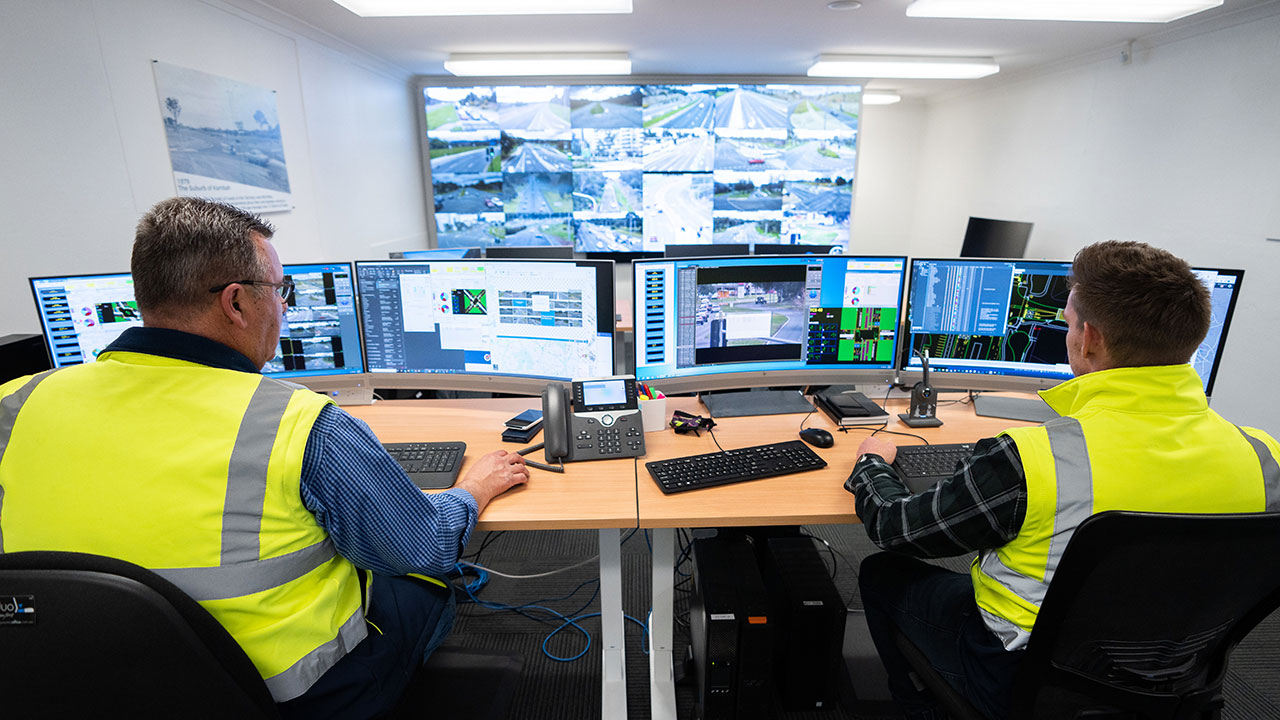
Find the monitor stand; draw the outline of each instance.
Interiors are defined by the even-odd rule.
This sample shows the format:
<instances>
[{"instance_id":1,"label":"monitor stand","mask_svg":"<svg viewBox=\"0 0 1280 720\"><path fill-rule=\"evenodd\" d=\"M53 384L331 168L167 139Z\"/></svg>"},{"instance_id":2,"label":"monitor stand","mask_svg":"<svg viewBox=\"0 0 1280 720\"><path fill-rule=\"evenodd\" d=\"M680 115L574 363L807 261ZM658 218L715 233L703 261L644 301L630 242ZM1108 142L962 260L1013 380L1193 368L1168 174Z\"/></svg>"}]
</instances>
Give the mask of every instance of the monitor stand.
<instances>
[{"instance_id":1,"label":"monitor stand","mask_svg":"<svg viewBox=\"0 0 1280 720\"><path fill-rule=\"evenodd\" d=\"M783 414L812 412L815 408L798 390L755 390L699 394L700 400L713 418Z\"/></svg>"},{"instance_id":2,"label":"monitor stand","mask_svg":"<svg viewBox=\"0 0 1280 720\"><path fill-rule=\"evenodd\" d=\"M986 393L977 395L973 399L975 415L1033 422L1044 422L1059 417L1040 397L1021 398L990 395Z\"/></svg>"}]
</instances>

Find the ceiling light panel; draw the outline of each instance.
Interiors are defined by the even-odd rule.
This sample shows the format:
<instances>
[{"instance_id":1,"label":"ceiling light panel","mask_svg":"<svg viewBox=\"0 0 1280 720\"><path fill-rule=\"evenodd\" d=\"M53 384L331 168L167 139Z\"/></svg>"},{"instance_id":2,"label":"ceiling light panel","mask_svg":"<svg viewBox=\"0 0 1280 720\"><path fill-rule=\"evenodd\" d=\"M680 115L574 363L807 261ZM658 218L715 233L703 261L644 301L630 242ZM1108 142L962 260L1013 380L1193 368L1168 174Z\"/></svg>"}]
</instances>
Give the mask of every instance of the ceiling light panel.
<instances>
[{"instance_id":1,"label":"ceiling light panel","mask_svg":"<svg viewBox=\"0 0 1280 720\"><path fill-rule=\"evenodd\" d=\"M457 76L529 76L628 75L632 71L628 53L503 53L499 54L451 54L444 63L445 70Z\"/></svg>"},{"instance_id":2,"label":"ceiling light panel","mask_svg":"<svg viewBox=\"0 0 1280 720\"><path fill-rule=\"evenodd\" d=\"M896 91L876 90L867 90L862 95L862 105L888 105L900 102L902 98Z\"/></svg>"},{"instance_id":3,"label":"ceiling light panel","mask_svg":"<svg viewBox=\"0 0 1280 720\"><path fill-rule=\"evenodd\" d=\"M925 79L973 79L987 76L999 72L999 65L991 58L894 56L822 54L806 73L811 77L892 78Z\"/></svg>"},{"instance_id":4,"label":"ceiling light panel","mask_svg":"<svg viewBox=\"0 0 1280 720\"><path fill-rule=\"evenodd\" d=\"M1029 20L1164 23L1222 5L1224 0L916 0L905 11L911 17Z\"/></svg>"},{"instance_id":5,"label":"ceiling light panel","mask_svg":"<svg viewBox=\"0 0 1280 720\"><path fill-rule=\"evenodd\" d=\"M632 13L632 0L333 0L352 12L363 17L450 16L561 14L623 14Z\"/></svg>"}]
</instances>

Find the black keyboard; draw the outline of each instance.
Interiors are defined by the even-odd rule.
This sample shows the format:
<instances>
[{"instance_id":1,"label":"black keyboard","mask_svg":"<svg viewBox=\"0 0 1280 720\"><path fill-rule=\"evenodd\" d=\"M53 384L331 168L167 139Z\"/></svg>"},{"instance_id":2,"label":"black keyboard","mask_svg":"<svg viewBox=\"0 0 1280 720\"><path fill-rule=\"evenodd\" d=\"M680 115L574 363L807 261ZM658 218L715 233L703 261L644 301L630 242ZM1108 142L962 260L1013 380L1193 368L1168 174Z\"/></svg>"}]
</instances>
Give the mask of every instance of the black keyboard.
<instances>
[{"instance_id":1,"label":"black keyboard","mask_svg":"<svg viewBox=\"0 0 1280 720\"><path fill-rule=\"evenodd\" d=\"M898 447L896 458L893 465L908 488L915 493L923 492L945 478L952 476L956 463L972 454L974 445L967 443L940 444Z\"/></svg>"},{"instance_id":2,"label":"black keyboard","mask_svg":"<svg viewBox=\"0 0 1280 720\"><path fill-rule=\"evenodd\" d=\"M400 465L419 488L428 489L448 488L454 484L463 460L466 444L459 441L442 441L440 442L384 443L383 446Z\"/></svg>"},{"instance_id":3,"label":"black keyboard","mask_svg":"<svg viewBox=\"0 0 1280 720\"><path fill-rule=\"evenodd\" d=\"M645 463L646 467L662 492L668 494L824 468L828 464L804 443L797 439L773 444L734 449L728 451L689 456Z\"/></svg>"}]
</instances>

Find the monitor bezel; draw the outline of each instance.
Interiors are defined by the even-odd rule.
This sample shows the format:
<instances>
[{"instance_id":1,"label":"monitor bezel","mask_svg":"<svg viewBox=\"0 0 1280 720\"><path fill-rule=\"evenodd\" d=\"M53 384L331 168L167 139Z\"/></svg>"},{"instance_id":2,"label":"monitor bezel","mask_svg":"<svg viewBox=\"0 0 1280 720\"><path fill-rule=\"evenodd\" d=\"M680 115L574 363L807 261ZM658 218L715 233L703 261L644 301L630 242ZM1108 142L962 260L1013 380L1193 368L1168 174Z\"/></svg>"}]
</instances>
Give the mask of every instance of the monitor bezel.
<instances>
[{"instance_id":1,"label":"monitor bezel","mask_svg":"<svg viewBox=\"0 0 1280 720\"><path fill-rule=\"evenodd\" d=\"M643 285L639 278L641 269L647 265L695 262L701 260L716 262L731 260L744 260L756 263L784 260L791 264L822 258L849 260L899 260L903 262L902 281L899 288L897 334L894 358L898 356L902 340L903 303L909 257L905 255L869 255L844 253L837 255L754 255L659 258L636 260L632 262L632 324L637 334L629 360L633 374L640 380L667 394L693 393L766 387L831 385L836 384L887 385L893 382L897 374L896 361L886 368L813 369L767 370L740 370L699 374L680 377L641 378L638 363L642 347L640 316L642 310L635 301L634 288Z\"/></svg>"},{"instance_id":2,"label":"monitor bezel","mask_svg":"<svg viewBox=\"0 0 1280 720\"><path fill-rule=\"evenodd\" d=\"M1051 388L1072 378L1059 378L1012 375L1003 372L991 373L975 373L954 371L936 367L930 364L930 384L937 389L1026 392L1034 392ZM911 350L909 316L910 318L911 287L915 277L914 269L917 262L1025 263L1064 264L1070 267L1071 261L1026 258L912 257L904 289L904 293L900 350L898 366L898 384L911 385L923 379L923 370L909 366Z\"/></svg>"},{"instance_id":3,"label":"monitor bezel","mask_svg":"<svg viewBox=\"0 0 1280 720\"><path fill-rule=\"evenodd\" d=\"M485 264L500 263L543 264L550 263L592 267L596 269L598 292L607 292L608 322L611 329L608 343L610 373L616 367L617 357L616 289L614 279L614 261L603 259L555 259L476 258L457 260L359 260L352 262L356 280L358 311L361 322L361 339L365 354L365 365L368 385L372 388L394 390L437 390L482 392L525 395L540 395L544 387L551 382L567 383L573 379L554 376L523 376L502 374L461 372L457 373L378 371L372 370L368 361L368 338L364 320L364 294L360 288L359 274L361 266L378 265L440 263L456 263ZM597 304L603 308L607 304L597 298Z\"/></svg>"}]
</instances>

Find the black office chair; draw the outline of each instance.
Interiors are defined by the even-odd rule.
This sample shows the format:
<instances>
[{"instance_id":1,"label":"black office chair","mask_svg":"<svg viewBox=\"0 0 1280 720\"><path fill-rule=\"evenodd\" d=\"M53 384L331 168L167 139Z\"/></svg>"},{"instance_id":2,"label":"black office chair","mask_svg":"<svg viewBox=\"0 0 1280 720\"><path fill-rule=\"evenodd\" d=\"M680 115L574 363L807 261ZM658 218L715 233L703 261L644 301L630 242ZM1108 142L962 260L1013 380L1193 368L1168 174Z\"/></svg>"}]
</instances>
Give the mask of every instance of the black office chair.
<instances>
[{"instance_id":1,"label":"black office chair","mask_svg":"<svg viewBox=\"0 0 1280 720\"><path fill-rule=\"evenodd\" d=\"M0 554L0 704L6 716L28 718L98 717L118 711L134 717L233 718L250 720L281 717L265 683L240 646L208 612L176 586L145 568L117 559L82 553L42 551ZM500 720L508 716L524 660L517 654L479 650L440 648L419 672L396 713L396 718L447 717L462 720Z\"/></svg>"},{"instance_id":2,"label":"black office chair","mask_svg":"<svg viewBox=\"0 0 1280 720\"><path fill-rule=\"evenodd\" d=\"M1280 514L1160 514L1111 511L1092 516L1079 526L1065 551L1038 615L1015 686L1010 718L1167 719L1218 718L1224 702L1222 690L1229 654L1253 628L1280 604ZM929 666L926 657L904 635L894 638L924 685L931 689L950 715L958 720L984 717Z\"/></svg>"},{"instance_id":3,"label":"black office chair","mask_svg":"<svg viewBox=\"0 0 1280 720\"><path fill-rule=\"evenodd\" d=\"M94 717L123 714L135 717L233 718L276 718L280 717L262 678L242 649L210 614L177 587L152 572L129 562L89 554L45 551L0 554L0 696L6 716L28 718Z\"/></svg>"}]
</instances>

